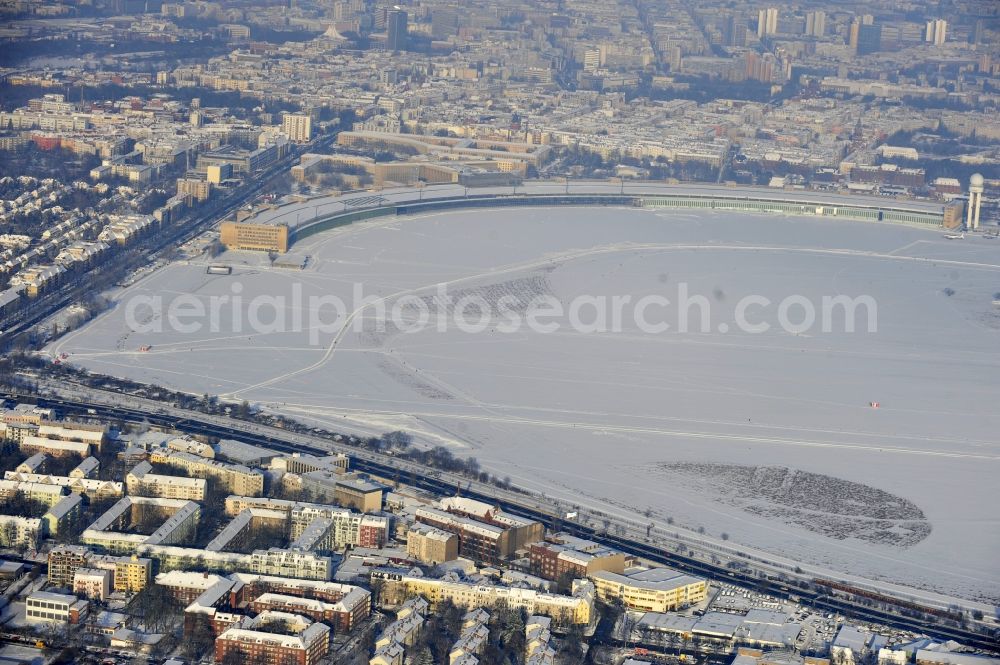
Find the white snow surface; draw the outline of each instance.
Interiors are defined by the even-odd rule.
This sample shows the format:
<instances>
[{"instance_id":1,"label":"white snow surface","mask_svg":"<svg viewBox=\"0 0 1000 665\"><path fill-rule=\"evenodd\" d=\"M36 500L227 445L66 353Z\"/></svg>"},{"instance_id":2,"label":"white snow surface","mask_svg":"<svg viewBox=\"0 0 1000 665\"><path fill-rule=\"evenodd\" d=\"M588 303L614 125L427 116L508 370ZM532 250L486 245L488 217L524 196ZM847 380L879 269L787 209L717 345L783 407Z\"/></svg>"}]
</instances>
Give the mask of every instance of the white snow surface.
<instances>
[{"instance_id":1,"label":"white snow surface","mask_svg":"<svg viewBox=\"0 0 1000 665\"><path fill-rule=\"evenodd\" d=\"M120 294L117 307L49 348L88 369L189 391L247 400L340 430L378 432L407 428L423 441L452 446L458 456L474 455L486 469L519 485L594 506L606 502L654 513L749 546L850 574L981 600L1000 599L1000 449L1000 308L992 303L1000 287L1000 239L946 240L940 231L896 225L722 212L573 207L459 211L370 221L326 232L294 245L293 252L311 257L306 271L274 269L258 258L230 252L213 261L235 264L232 276L207 276L204 264L170 264ZM123 316L130 296L228 295L239 282L244 297L334 294L349 302L355 282L374 296L433 295L437 283L447 283L450 293L513 294L522 299L548 292L567 304L577 295L664 295L674 301L680 283L712 301L710 330L643 334L627 316L621 333L582 333L563 325L555 333L437 330L410 333L370 331L373 306L353 312L370 330L327 333L313 346L307 330L264 333L233 330L225 313L218 332L131 332ZM870 295L877 303L877 332L846 332L789 334L776 328L777 302L797 293L818 304L823 296ZM775 303L748 316L774 325L767 333L719 332L720 322L733 326L735 304L748 294L761 294ZM649 308L650 318L669 309Z\"/></svg>"}]
</instances>

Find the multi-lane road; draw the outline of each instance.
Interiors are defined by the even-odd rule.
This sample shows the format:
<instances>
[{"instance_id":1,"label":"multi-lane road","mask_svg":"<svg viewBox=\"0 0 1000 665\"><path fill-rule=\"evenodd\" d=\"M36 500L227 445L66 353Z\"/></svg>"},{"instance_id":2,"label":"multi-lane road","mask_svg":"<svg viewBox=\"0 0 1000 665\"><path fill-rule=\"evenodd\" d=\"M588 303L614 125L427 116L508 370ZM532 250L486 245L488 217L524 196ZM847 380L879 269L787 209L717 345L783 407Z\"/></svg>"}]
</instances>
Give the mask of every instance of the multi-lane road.
<instances>
[{"instance_id":1,"label":"multi-lane road","mask_svg":"<svg viewBox=\"0 0 1000 665\"><path fill-rule=\"evenodd\" d=\"M254 176L234 191L197 209L191 217L165 229L160 233L142 243L123 260L119 257L112 262L96 269L87 277L62 286L57 290L44 295L33 301L31 307L22 309L0 323L0 349L4 349L15 336L26 331L86 295L93 293L92 278L96 275L108 274L122 276L141 266L148 265L160 251L182 245L194 238L262 192L274 178L286 172L301 152L321 149L328 146L333 137L326 136L316 139L299 150L295 150Z\"/></svg>"},{"instance_id":2,"label":"multi-lane road","mask_svg":"<svg viewBox=\"0 0 1000 665\"><path fill-rule=\"evenodd\" d=\"M721 580L812 606L818 610L925 634L938 639L952 639L983 650L1000 650L997 636L969 627L960 627L939 616L906 617L900 610L913 599L899 599L900 606L867 603L857 597L848 597L816 584L800 587L797 582L812 581L812 575L785 571L756 559L719 557L720 552L706 543L704 549L695 541L684 541L686 548L677 552L667 533L658 531L649 536L645 525L616 518L612 522L622 530L608 530L596 526L609 516L581 512L575 520L566 520L565 508L535 495L511 491L387 455L375 453L320 437L226 417L178 408L167 403L66 383L55 384L42 381L43 396L12 394L7 397L55 407L71 415L88 415L100 418L168 427L194 434L231 439L259 445L283 452L300 452L323 455L339 451L350 455L353 469L387 479L400 478L408 485L439 495L451 495L460 490L463 495L500 505L506 511L545 523L651 561L711 579Z\"/></svg>"}]
</instances>

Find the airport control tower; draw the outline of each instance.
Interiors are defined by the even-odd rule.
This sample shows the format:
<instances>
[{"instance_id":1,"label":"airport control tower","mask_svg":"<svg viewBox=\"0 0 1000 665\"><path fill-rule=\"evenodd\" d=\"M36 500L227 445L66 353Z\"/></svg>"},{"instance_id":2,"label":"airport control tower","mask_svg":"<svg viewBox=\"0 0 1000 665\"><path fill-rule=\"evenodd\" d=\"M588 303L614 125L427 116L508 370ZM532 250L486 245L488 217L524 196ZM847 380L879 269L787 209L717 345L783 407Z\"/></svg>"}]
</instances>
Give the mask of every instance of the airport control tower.
<instances>
[{"instance_id":1,"label":"airport control tower","mask_svg":"<svg viewBox=\"0 0 1000 665\"><path fill-rule=\"evenodd\" d=\"M972 175L970 179L967 209L966 228L971 231L979 229L981 201L984 188L984 179L981 174L977 173Z\"/></svg>"}]
</instances>

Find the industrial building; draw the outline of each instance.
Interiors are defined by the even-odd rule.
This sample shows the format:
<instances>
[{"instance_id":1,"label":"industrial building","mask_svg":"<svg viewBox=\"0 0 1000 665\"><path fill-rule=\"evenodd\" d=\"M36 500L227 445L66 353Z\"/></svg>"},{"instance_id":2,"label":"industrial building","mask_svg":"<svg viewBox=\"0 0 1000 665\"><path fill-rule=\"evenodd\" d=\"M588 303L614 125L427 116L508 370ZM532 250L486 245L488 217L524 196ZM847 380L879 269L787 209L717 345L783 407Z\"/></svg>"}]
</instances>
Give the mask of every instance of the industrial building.
<instances>
[{"instance_id":1,"label":"industrial building","mask_svg":"<svg viewBox=\"0 0 1000 665\"><path fill-rule=\"evenodd\" d=\"M802 629L802 624L793 621L790 615L783 612L758 609L751 609L745 614L712 611L700 616L689 616L673 613L646 612L637 623L640 632L650 636L650 640L670 635L682 637L689 636L716 643L729 648L737 645L775 649L794 643Z\"/></svg>"},{"instance_id":2,"label":"industrial building","mask_svg":"<svg viewBox=\"0 0 1000 665\"><path fill-rule=\"evenodd\" d=\"M416 509L416 521L456 534L459 538L459 555L478 561L496 563L508 558L517 550L544 538L544 526L540 523L508 514L489 504L461 497L449 497L438 502L439 508L423 507Z\"/></svg>"},{"instance_id":3,"label":"industrial building","mask_svg":"<svg viewBox=\"0 0 1000 665\"><path fill-rule=\"evenodd\" d=\"M26 607L25 616L29 623L53 622L58 623L78 624L86 616L89 606L88 601L79 599L73 595L37 591L28 595L25 603Z\"/></svg>"},{"instance_id":4,"label":"industrial building","mask_svg":"<svg viewBox=\"0 0 1000 665\"><path fill-rule=\"evenodd\" d=\"M543 541L535 542L528 545L528 549L531 573L548 580L558 580L566 575L571 579L587 577L599 571L605 571L620 574L624 572L626 562L625 555L597 543L576 538L562 534L556 534Z\"/></svg>"},{"instance_id":5,"label":"industrial building","mask_svg":"<svg viewBox=\"0 0 1000 665\"><path fill-rule=\"evenodd\" d=\"M419 507L415 514L417 521L454 534L458 537L460 555L471 560L494 564L509 558L515 550L510 544L509 535L503 528L429 507Z\"/></svg>"}]
</instances>

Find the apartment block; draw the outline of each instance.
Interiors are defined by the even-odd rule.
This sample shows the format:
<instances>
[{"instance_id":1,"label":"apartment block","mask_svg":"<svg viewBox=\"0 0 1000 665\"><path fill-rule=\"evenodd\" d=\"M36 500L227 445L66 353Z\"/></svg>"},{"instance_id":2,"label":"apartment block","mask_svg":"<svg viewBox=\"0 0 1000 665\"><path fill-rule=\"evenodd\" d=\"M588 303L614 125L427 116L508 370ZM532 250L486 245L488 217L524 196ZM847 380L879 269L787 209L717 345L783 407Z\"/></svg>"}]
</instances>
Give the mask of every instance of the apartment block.
<instances>
[{"instance_id":1,"label":"apartment block","mask_svg":"<svg viewBox=\"0 0 1000 665\"><path fill-rule=\"evenodd\" d=\"M152 581L152 560L134 554L129 556L114 556L94 554L90 556L87 562L92 568L107 570L112 573L112 586L115 591L119 591L132 593L142 591Z\"/></svg>"},{"instance_id":2,"label":"apartment block","mask_svg":"<svg viewBox=\"0 0 1000 665\"><path fill-rule=\"evenodd\" d=\"M166 450L161 450L153 453L150 457L150 462L168 464L176 466L182 469L190 476L196 478L214 478L225 491L244 496L259 496L263 494L264 480L263 474L258 470L235 464L231 464L201 457L185 452Z\"/></svg>"},{"instance_id":3,"label":"apartment block","mask_svg":"<svg viewBox=\"0 0 1000 665\"><path fill-rule=\"evenodd\" d=\"M229 516L234 517L244 510L251 508L258 508L274 510L281 510L290 515L292 511L296 506L303 505L319 505L274 498L243 496L233 494L227 497L224 502L225 512Z\"/></svg>"},{"instance_id":4,"label":"apartment block","mask_svg":"<svg viewBox=\"0 0 1000 665\"><path fill-rule=\"evenodd\" d=\"M203 202L210 198L212 186L206 179L196 178L178 178L176 181L176 191L178 196L186 197L190 196L194 201Z\"/></svg>"},{"instance_id":5,"label":"apartment block","mask_svg":"<svg viewBox=\"0 0 1000 665\"><path fill-rule=\"evenodd\" d=\"M132 593L141 591L150 583L152 570L152 560L135 555L127 556L100 555L92 552L85 546L73 545L61 545L52 549L48 556L48 579L56 586L71 586L77 569L90 568L111 571L111 586L116 591Z\"/></svg>"},{"instance_id":6,"label":"apartment block","mask_svg":"<svg viewBox=\"0 0 1000 665\"><path fill-rule=\"evenodd\" d=\"M218 634L243 618L231 612L232 607L246 608L254 613L269 611L280 611L310 617L313 621L325 621L342 633L349 632L369 616L371 608L371 596L369 591L361 587L326 581L313 581L274 576L236 573L225 577L177 571L157 576L157 583L167 587L173 596L188 604L185 610L185 631L191 631L198 620L207 620Z\"/></svg>"},{"instance_id":7,"label":"apartment block","mask_svg":"<svg viewBox=\"0 0 1000 665\"><path fill-rule=\"evenodd\" d=\"M593 617L594 601L594 586L589 580L578 580L574 582L572 596L541 592L536 590L491 585L454 579L436 579L412 576L377 570L372 572L372 579L383 581L383 600L389 605L415 595L422 596L434 607L443 600L449 600L459 607L469 609L491 607L499 603L509 608L525 610L529 615L537 614L550 617L555 623L566 626L574 624L588 624Z\"/></svg>"},{"instance_id":8,"label":"apartment block","mask_svg":"<svg viewBox=\"0 0 1000 665\"><path fill-rule=\"evenodd\" d=\"M416 642L424 628L426 621L425 616L419 610L403 614L402 611L395 621L386 626L375 643L376 650L375 655L371 662L385 662L393 655L397 655L402 660L406 648L411 646ZM398 648L393 650L393 646Z\"/></svg>"},{"instance_id":9,"label":"apartment block","mask_svg":"<svg viewBox=\"0 0 1000 665\"><path fill-rule=\"evenodd\" d=\"M58 535L74 525L80 518L83 507L83 498L78 494L71 494L64 497L52 506L41 518L45 525L45 529L50 536Z\"/></svg>"},{"instance_id":10,"label":"apartment block","mask_svg":"<svg viewBox=\"0 0 1000 665\"><path fill-rule=\"evenodd\" d=\"M15 421L17 422L5 423L0 424L0 433L3 439L15 442L19 444L27 437L37 435L37 425L25 422ZM40 451L29 451L29 453L36 453Z\"/></svg>"},{"instance_id":11,"label":"apartment block","mask_svg":"<svg viewBox=\"0 0 1000 665\"><path fill-rule=\"evenodd\" d=\"M88 559L91 554L88 548L83 546L67 545L60 545L52 549L48 556L48 564L47 575L50 583L58 587L71 586L76 570L86 567Z\"/></svg>"},{"instance_id":12,"label":"apartment block","mask_svg":"<svg viewBox=\"0 0 1000 665\"><path fill-rule=\"evenodd\" d=\"M315 621L322 621L333 625L337 632L349 632L358 621L362 620L368 613L367 605L370 601L370 593L359 587L355 587L337 602L328 602L323 600L270 592L262 594L250 602L248 607L255 613L274 610L306 616Z\"/></svg>"},{"instance_id":13,"label":"apartment block","mask_svg":"<svg viewBox=\"0 0 1000 665\"><path fill-rule=\"evenodd\" d=\"M221 531L205 546L205 550L219 552L226 550L238 551L245 547L252 537L261 529L274 529L283 535L288 532L288 516L284 511L261 508L247 508L242 511Z\"/></svg>"},{"instance_id":14,"label":"apartment block","mask_svg":"<svg viewBox=\"0 0 1000 665\"><path fill-rule=\"evenodd\" d=\"M198 598L224 580L229 580L221 575L198 572L192 572L176 570L158 573L155 578L155 584L166 589L170 596L181 603L188 604L192 603ZM229 602L228 594L224 599L221 595L214 602L218 603ZM231 581L226 587L227 593L232 587Z\"/></svg>"},{"instance_id":15,"label":"apartment block","mask_svg":"<svg viewBox=\"0 0 1000 665\"><path fill-rule=\"evenodd\" d=\"M124 484L120 482L69 476L55 476L46 474L28 473L13 471L7 471L4 475L4 480L0 482L0 487L4 486L4 481L11 481L26 483L34 483L65 488L70 493L85 495L92 501L102 501L112 498L121 498L124 494ZM0 488L0 494L4 491Z\"/></svg>"},{"instance_id":16,"label":"apartment block","mask_svg":"<svg viewBox=\"0 0 1000 665\"><path fill-rule=\"evenodd\" d=\"M250 572L267 575L326 581L331 579L333 571L333 563L329 557L319 556L309 552L296 551L277 548L271 548L267 550L256 550L250 555L249 568Z\"/></svg>"},{"instance_id":17,"label":"apartment block","mask_svg":"<svg viewBox=\"0 0 1000 665\"><path fill-rule=\"evenodd\" d=\"M300 504L291 510L291 538L297 540L301 538L309 527L318 519L330 520L330 527L323 536L322 546L316 545L321 549L339 550L345 547L362 547L379 548L385 545L388 538L389 523L386 517L356 513L349 510L316 504Z\"/></svg>"},{"instance_id":18,"label":"apartment block","mask_svg":"<svg viewBox=\"0 0 1000 665\"><path fill-rule=\"evenodd\" d=\"M420 562L433 565L453 560L458 557L459 541L458 535L426 524L415 524L407 531L407 553Z\"/></svg>"},{"instance_id":19,"label":"apartment block","mask_svg":"<svg viewBox=\"0 0 1000 665\"><path fill-rule=\"evenodd\" d=\"M91 479L96 477L100 469L100 463L98 459L94 457L86 457L76 467L69 472L68 477L76 479Z\"/></svg>"},{"instance_id":20,"label":"apartment block","mask_svg":"<svg viewBox=\"0 0 1000 665\"><path fill-rule=\"evenodd\" d=\"M253 618L244 618L239 624L224 631L215 641L215 662L230 662L234 654L243 662L260 663L264 665L283 665L290 662L299 665L313 665L326 657L329 648L330 628L322 623L312 621L303 616L267 610ZM272 632L273 628L262 629L265 624L286 626L287 634Z\"/></svg>"},{"instance_id":21,"label":"apartment block","mask_svg":"<svg viewBox=\"0 0 1000 665\"><path fill-rule=\"evenodd\" d=\"M193 501L133 496L127 496L117 502L89 526L80 536L80 543L104 550L113 554L134 553L143 545L173 545L186 543L195 535L200 515L200 506ZM160 524L150 535L135 532L139 525Z\"/></svg>"},{"instance_id":22,"label":"apartment block","mask_svg":"<svg viewBox=\"0 0 1000 665\"><path fill-rule=\"evenodd\" d=\"M17 515L0 515L0 547L24 548L37 548L41 539L45 535L44 528L44 522L38 518L29 518Z\"/></svg>"},{"instance_id":23,"label":"apartment block","mask_svg":"<svg viewBox=\"0 0 1000 665\"><path fill-rule=\"evenodd\" d=\"M60 486L30 481L15 480L6 478L0 482L0 497L5 500L17 496L50 507L61 501L65 495L64 488Z\"/></svg>"},{"instance_id":24,"label":"apartment block","mask_svg":"<svg viewBox=\"0 0 1000 665\"><path fill-rule=\"evenodd\" d=\"M294 541L302 537L308 527L316 520L325 519L332 521L331 530L323 536L323 544L314 546L320 549L340 549L346 546L380 548L387 542L389 534L389 520L382 516L357 513L344 508L314 503L292 501L277 499L231 495L226 498L225 505L226 514L234 516L247 509L262 509L283 511L290 519L290 538Z\"/></svg>"},{"instance_id":25,"label":"apartment block","mask_svg":"<svg viewBox=\"0 0 1000 665\"><path fill-rule=\"evenodd\" d=\"M49 457L44 453L39 452L32 455L14 469L16 473L40 473L44 472L44 468Z\"/></svg>"},{"instance_id":26,"label":"apartment block","mask_svg":"<svg viewBox=\"0 0 1000 665\"><path fill-rule=\"evenodd\" d=\"M286 113L282 119L282 131L289 140L296 143L306 143L311 140L312 128L312 119L310 115L306 114L300 114Z\"/></svg>"},{"instance_id":27,"label":"apartment block","mask_svg":"<svg viewBox=\"0 0 1000 665\"><path fill-rule=\"evenodd\" d=\"M65 421L54 422L43 420L38 424L38 437L68 442L79 442L88 444L99 451L107 439L107 427L103 425Z\"/></svg>"},{"instance_id":28,"label":"apartment block","mask_svg":"<svg viewBox=\"0 0 1000 665\"><path fill-rule=\"evenodd\" d=\"M103 601L111 594L113 571L94 568L78 568L74 574L72 587L74 594L93 600Z\"/></svg>"},{"instance_id":29,"label":"apartment block","mask_svg":"<svg viewBox=\"0 0 1000 665\"><path fill-rule=\"evenodd\" d=\"M254 576L243 574L234 574L229 577L238 584L234 589L238 592L235 599L238 604L247 603L271 604L276 608L282 603L291 603L291 598L320 601L323 605L313 606L309 613L321 608L327 619L340 631L348 631L369 616L371 605L371 596L368 590L361 587L329 581L293 579L274 575ZM297 609L295 613L312 615Z\"/></svg>"},{"instance_id":30,"label":"apartment block","mask_svg":"<svg viewBox=\"0 0 1000 665\"><path fill-rule=\"evenodd\" d=\"M180 476L153 474L150 462L142 461L126 475L125 483L129 494L156 497L197 501L204 500L207 482L204 478L191 478Z\"/></svg>"},{"instance_id":31,"label":"apartment block","mask_svg":"<svg viewBox=\"0 0 1000 665\"><path fill-rule=\"evenodd\" d=\"M21 451L31 454L41 452L54 457L61 457L75 455L86 457L90 455L91 447L89 443L76 441L67 441L31 435L27 435L20 439L19 444Z\"/></svg>"}]
</instances>

